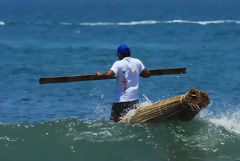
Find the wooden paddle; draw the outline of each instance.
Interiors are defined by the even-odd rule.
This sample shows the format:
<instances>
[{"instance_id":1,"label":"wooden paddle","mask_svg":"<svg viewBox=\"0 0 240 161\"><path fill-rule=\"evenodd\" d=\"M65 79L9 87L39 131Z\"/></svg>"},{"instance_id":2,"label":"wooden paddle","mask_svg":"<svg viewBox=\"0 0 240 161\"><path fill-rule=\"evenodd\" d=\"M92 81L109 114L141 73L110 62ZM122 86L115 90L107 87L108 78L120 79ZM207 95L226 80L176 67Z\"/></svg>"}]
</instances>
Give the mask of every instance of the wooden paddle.
<instances>
[{"instance_id":1,"label":"wooden paddle","mask_svg":"<svg viewBox=\"0 0 240 161\"><path fill-rule=\"evenodd\" d=\"M72 82L81 81L98 80L110 79L114 79L115 77L98 76L94 74L90 74L88 75L83 75L65 76L52 77L44 78L40 78L39 83L41 84L58 83ZM185 74L186 72L186 68L170 68L168 69L157 69L149 70L151 75L152 76L157 75L161 75L178 74Z\"/></svg>"}]
</instances>

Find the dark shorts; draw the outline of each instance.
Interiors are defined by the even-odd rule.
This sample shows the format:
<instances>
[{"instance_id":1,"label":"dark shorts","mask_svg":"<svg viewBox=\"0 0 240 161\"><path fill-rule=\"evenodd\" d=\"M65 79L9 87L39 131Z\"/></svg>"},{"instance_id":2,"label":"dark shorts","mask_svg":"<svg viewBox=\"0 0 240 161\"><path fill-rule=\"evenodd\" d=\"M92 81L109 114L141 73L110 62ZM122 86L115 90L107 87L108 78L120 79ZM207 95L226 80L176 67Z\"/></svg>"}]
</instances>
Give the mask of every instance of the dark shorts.
<instances>
[{"instance_id":1,"label":"dark shorts","mask_svg":"<svg viewBox=\"0 0 240 161\"><path fill-rule=\"evenodd\" d=\"M116 122L117 122L119 117L123 117L129 110L137 108L137 104L139 103L139 100L135 100L133 101L125 102L113 103L111 114L111 116L110 120Z\"/></svg>"}]
</instances>

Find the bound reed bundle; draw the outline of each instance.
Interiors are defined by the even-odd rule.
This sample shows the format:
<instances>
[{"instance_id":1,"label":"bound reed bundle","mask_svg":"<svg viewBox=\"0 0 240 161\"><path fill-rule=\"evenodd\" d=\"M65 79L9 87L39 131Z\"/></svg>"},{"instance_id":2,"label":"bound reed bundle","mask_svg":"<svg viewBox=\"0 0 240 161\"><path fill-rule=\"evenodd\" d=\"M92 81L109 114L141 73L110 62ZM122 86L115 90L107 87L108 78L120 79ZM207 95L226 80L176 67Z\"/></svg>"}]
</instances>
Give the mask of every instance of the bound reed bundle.
<instances>
[{"instance_id":1,"label":"bound reed bundle","mask_svg":"<svg viewBox=\"0 0 240 161\"><path fill-rule=\"evenodd\" d=\"M206 91L199 91L195 89L191 89L190 91L183 95L181 95L166 99L148 106L141 107L135 110L135 114L133 116L129 117L124 117L120 122L135 123L158 122L161 122L167 119L178 119L183 121L187 121L193 119L199 112L201 110L206 108L210 102L210 99Z\"/></svg>"}]
</instances>

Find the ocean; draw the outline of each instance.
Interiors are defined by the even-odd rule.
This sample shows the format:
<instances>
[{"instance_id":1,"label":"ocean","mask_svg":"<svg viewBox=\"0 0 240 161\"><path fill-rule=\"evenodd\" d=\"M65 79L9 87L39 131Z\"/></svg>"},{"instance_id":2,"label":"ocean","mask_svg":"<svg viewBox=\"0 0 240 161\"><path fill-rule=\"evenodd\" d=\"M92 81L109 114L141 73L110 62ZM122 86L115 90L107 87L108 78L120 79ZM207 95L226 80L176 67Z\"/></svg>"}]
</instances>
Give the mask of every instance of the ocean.
<instances>
[{"instance_id":1,"label":"ocean","mask_svg":"<svg viewBox=\"0 0 240 161\"><path fill-rule=\"evenodd\" d=\"M236 0L171 0L167 1L157 0L63 0L0 0L0 161L130 161L235 161L240 160L240 34L240 2ZM210 105L191 121L187 122L173 121L166 121L160 124L124 124L109 122L110 113L115 91L115 80L106 80L40 85L38 81L42 77L64 76L88 74L92 74L98 71L106 72L117 59L116 54L119 44L126 44L131 48L132 56L141 60L148 69L187 67L187 74L181 75L166 75L140 79L140 100L142 104L155 102L185 93L192 88L207 91L211 99Z\"/></svg>"}]
</instances>

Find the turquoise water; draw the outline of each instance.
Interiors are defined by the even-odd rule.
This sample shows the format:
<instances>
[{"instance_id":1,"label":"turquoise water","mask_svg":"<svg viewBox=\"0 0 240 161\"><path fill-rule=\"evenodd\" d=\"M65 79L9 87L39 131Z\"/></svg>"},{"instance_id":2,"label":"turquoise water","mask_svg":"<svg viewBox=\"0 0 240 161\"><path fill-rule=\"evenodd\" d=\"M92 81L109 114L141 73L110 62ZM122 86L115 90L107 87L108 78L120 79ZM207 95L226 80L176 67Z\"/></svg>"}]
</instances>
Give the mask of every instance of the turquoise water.
<instances>
[{"instance_id":1,"label":"turquoise water","mask_svg":"<svg viewBox=\"0 0 240 161\"><path fill-rule=\"evenodd\" d=\"M152 125L137 125L117 124L102 120L100 121L90 122L73 119L64 119L36 124L6 125L8 126L1 125L1 160L34 160L38 161L45 160L57 160L61 161L70 160L132 160L200 160L239 160L239 145L240 139L238 134L230 132L222 127L218 127L207 120L194 120L190 122L181 123L177 122L166 122L162 124Z\"/></svg>"},{"instance_id":2,"label":"turquoise water","mask_svg":"<svg viewBox=\"0 0 240 161\"><path fill-rule=\"evenodd\" d=\"M79 160L135 160L139 161L158 160L180 161L185 160L213 161L240 160L239 146L240 140L240 66L239 61L240 45L240 6L238 1L234 0L226 1L222 0L204 1L183 0L179 1L173 0L167 2L154 0L145 1L139 0L74 1L52 0L33 1L27 0L20 1L12 0L6 1L0 0L0 123L0 160L8 161L23 160L56 160L60 161ZM193 88L207 91L212 101L208 108L200 113L192 122L167 122L155 125L134 125L118 124L109 122L111 105L114 98L115 80L94 81L57 84L39 85L38 81L40 77L61 76L88 74L108 70L116 59L116 48L123 43L130 45L132 52L132 56L141 59L148 69L187 67L187 75L181 75L157 76L140 80L140 100L143 104L148 99L153 102L184 93Z\"/></svg>"}]
</instances>

